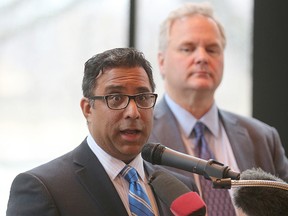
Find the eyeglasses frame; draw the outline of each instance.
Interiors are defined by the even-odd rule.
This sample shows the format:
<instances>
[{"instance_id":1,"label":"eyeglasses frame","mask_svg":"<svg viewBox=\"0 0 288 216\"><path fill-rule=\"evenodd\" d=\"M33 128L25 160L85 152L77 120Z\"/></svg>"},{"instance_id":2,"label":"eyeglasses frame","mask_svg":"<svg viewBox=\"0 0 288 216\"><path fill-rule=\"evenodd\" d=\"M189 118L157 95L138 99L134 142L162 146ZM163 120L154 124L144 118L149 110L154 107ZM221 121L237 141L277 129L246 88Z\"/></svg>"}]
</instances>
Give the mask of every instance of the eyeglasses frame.
<instances>
[{"instance_id":1,"label":"eyeglasses frame","mask_svg":"<svg viewBox=\"0 0 288 216\"><path fill-rule=\"evenodd\" d=\"M102 96L92 96L87 98L92 101L99 100L105 100L107 107L112 110L121 110L127 108L127 107L129 104L131 99L133 99L134 100L137 107L141 109L150 109L154 107L155 106L158 95L158 94L148 92L150 93L140 93L135 95L119 94L110 94ZM128 97L128 101L125 107L121 108L112 108L108 105L108 101L107 98L111 96L116 96L118 95L122 96L126 96ZM142 95L152 95L156 98L155 99L153 106L147 108L143 107L140 107L136 101L135 98Z\"/></svg>"}]
</instances>

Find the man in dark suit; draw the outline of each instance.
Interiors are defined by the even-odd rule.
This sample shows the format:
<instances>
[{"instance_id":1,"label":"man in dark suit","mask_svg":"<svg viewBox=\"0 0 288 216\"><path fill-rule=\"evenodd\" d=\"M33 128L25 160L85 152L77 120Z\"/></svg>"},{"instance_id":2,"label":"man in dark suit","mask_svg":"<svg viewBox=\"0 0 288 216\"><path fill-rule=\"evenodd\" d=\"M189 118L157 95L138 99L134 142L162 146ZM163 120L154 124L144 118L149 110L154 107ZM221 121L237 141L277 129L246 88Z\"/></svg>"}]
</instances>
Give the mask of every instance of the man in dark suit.
<instances>
[{"instance_id":1,"label":"man in dark suit","mask_svg":"<svg viewBox=\"0 0 288 216\"><path fill-rule=\"evenodd\" d=\"M209 151L213 158L237 171L242 171L254 167L258 167L288 182L288 161L281 143L278 132L272 127L253 118L248 118L224 111L218 108L214 99L214 94L222 80L224 67L224 51L226 40L223 27L213 15L212 7L204 3L188 3L171 12L162 24L160 28L158 58L159 69L164 82L165 92L163 99L154 107L154 123L151 135L149 139L150 142L158 142L172 149L188 154L198 156L203 149L203 143L207 143L205 153ZM204 128L204 136L206 141L199 143L194 127L201 124ZM224 205L217 205L211 213L217 213L214 215L223 215L219 212ZM187 175L191 177L191 173L183 171ZM202 188L198 183L200 193ZM196 181L199 176L195 175Z\"/></svg>"},{"instance_id":2,"label":"man in dark suit","mask_svg":"<svg viewBox=\"0 0 288 216\"><path fill-rule=\"evenodd\" d=\"M89 133L87 138L74 150L52 161L26 172L19 174L12 183L6 216L26 216L61 216L96 216L131 215L128 196L129 190L129 184L122 174L124 168L128 165L136 170L140 186L148 198L152 215L172 215L168 206L161 202L147 183L149 176L157 169L163 169L142 161L140 153L142 148L146 142L151 131L153 119L152 117L157 95L153 93L155 89L150 63L144 57L142 53L130 48L116 48L96 55L87 61L85 65L84 76L82 85L83 97L80 104L88 125ZM195 184L188 178L175 174L192 190L197 191Z\"/></svg>"}]
</instances>

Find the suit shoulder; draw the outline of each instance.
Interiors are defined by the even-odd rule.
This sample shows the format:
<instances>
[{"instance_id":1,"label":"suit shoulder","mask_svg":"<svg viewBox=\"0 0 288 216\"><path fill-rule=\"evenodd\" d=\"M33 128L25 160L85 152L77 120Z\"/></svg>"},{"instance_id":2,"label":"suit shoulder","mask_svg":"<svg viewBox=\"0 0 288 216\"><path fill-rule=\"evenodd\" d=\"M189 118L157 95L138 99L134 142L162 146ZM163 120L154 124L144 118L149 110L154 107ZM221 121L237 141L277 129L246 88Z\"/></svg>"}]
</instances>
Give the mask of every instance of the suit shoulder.
<instances>
[{"instance_id":1,"label":"suit shoulder","mask_svg":"<svg viewBox=\"0 0 288 216\"><path fill-rule=\"evenodd\" d=\"M76 159L78 155L83 155L84 160L89 160L89 158L85 151L89 147L83 147L86 146L82 144L77 147L71 151L66 153L65 154L45 163L40 165L25 172L25 174L40 180L45 184L50 184L54 185L55 184L59 185L66 184L63 182L69 182L74 175L75 174L75 170L82 167L81 165L77 164L77 162L75 162L75 157Z\"/></svg>"},{"instance_id":2,"label":"suit shoulder","mask_svg":"<svg viewBox=\"0 0 288 216\"><path fill-rule=\"evenodd\" d=\"M247 128L254 128L258 130L267 130L272 131L270 130L275 130L275 128L260 120L253 117L244 116L239 114L234 113L227 111L221 110L220 113L220 117L222 117L224 121L234 121Z\"/></svg>"},{"instance_id":3,"label":"suit shoulder","mask_svg":"<svg viewBox=\"0 0 288 216\"><path fill-rule=\"evenodd\" d=\"M48 178L49 177L53 178L53 176L60 176L66 174L68 174L70 170L74 172L74 170L71 170L73 166L77 165L77 161L76 161L79 155L84 159L80 161L82 161L89 160L90 156L89 152L89 148L87 144L83 143L71 151L64 154L52 160L38 166L32 169L27 171L27 173L38 176L44 176Z\"/></svg>"},{"instance_id":4,"label":"suit shoulder","mask_svg":"<svg viewBox=\"0 0 288 216\"><path fill-rule=\"evenodd\" d=\"M26 173L34 175L34 174L39 175L37 174L49 175L49 173L57 173L58 170L67 168L68 164L72 161L72 157L73 153L71 152L69 152L52 160L42 164L38 166L27 171L26 172Z\"/></svg>"}]
</instances>

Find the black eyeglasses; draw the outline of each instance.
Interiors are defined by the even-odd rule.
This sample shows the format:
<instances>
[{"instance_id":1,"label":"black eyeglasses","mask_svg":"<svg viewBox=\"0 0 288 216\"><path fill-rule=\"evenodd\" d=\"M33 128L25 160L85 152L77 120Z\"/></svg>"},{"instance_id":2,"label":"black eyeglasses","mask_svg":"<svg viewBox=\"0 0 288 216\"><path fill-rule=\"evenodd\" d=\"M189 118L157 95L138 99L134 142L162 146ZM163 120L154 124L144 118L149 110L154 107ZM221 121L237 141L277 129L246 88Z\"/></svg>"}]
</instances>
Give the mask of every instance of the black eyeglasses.
<instances>
[{"instance_id":1,"label":"black eyeglasses","mask_svg":"<svg viewBox=\"0 0 288 216\"><path fill-rule=\"evenodd\" d=\"M105 100L107 105L110 109L115 110L125 109L128 105L130 101L130 99L134 99L135 103L138 108L147 109L154 107L158 95L153 93L140 93L142 94L132 95L118 94L114 94L103 96L93 96L88 98L91 100L103 99Z\"/></svg>"}]
</instances>

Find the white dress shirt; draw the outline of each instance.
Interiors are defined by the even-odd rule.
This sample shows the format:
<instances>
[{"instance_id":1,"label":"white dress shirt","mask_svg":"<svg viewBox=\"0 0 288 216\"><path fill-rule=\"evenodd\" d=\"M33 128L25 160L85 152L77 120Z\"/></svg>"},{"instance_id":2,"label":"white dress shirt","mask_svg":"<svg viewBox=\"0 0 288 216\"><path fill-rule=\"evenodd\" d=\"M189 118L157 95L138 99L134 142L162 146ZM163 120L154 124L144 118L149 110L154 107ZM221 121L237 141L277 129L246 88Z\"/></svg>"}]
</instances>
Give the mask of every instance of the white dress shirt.
<instances>
[{"instance_id":1,"label":"white dress shirt","mask_svg":"<svg viewBox=\"0 0 288 216\"><path fill-rule=\"evenodd\" d=\"M126 165L124 162L113 157L107 153L100 147L96 143L90 133L87 137L87 141L88 145L93 152L97 157L114 185L129 215L131 215L129 204L128 196L129 192L129 184L120 173ZM130 166L136 169L139 175L140 184L147 194L151 203L155 216L159 215L158 213L158 209L152 190L148 184L144 169L143 162L142 158L140 153L134 160L129 163Z\"/></svg>"}]
</instances>

